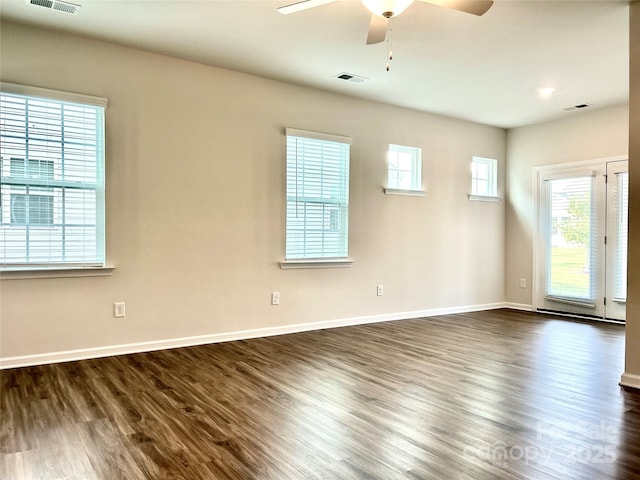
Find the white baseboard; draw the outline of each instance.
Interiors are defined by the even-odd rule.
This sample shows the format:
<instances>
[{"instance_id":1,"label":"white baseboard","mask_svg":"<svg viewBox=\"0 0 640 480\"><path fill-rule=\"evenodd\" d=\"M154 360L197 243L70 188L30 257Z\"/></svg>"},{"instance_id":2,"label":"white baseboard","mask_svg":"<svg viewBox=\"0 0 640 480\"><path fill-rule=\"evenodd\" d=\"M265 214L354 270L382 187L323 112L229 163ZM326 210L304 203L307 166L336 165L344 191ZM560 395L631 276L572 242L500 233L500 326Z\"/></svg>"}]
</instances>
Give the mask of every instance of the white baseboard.
<instances>
[{"instance_id":1,"label":"white baseboard","mask_svg":"<svg viewBox=\"0 0 640 480\"><path fill-rule=\"evenodd\" d=\"M315 330L382 322L442 315L506 308L506 303L496 303L457 307L451 307L386 314L373 315L301 324L297 324L221 333L118 345L46 353L12 357L0 358L0 370L4 369L73 361L175 348L208 344L287 334Z\"/></svg>"},{"instance_id":2,"label":"white baseboard","mask_svg":"<svg viewBox=\"0 0 640 480\"><path fill-rule=\"evenodd\" d=\"M530 311L534 311L534 309L533 305L514 303L509 302L505 302L504 307L505 308L513 309L515 310Z\"/></svg>"},{"instance_id":3,"label":"white baseboard","mask_svg":"<svg viewBox=\"0 0 640 480\"><path fill-rule=\"evenodd\" d=\"M634 388L640 390L640 375L625 373L621 375L620 385L624 387Z\"/></svg>"}]
</instances>

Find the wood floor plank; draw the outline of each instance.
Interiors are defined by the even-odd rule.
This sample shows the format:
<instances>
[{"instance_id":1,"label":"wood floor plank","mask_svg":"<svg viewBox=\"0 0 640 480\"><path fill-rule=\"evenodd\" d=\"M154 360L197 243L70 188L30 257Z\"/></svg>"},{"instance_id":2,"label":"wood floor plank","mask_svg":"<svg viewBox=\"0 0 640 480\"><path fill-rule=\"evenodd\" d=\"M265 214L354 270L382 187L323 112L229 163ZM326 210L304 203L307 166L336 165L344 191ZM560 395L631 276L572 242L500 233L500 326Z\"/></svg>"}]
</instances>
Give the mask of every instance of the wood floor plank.
<instances>
[{"instance_id":1,"label":"wood floor plank","mask_svg":"<svg viewBox=\"0 0 640 480\"><path fill-rule=\"evenodd\" d=\"M0 371L0 476L14 480L68 479L103 480L210 479L223 480L462 479L477 480L625 480L640 477L640 393L622 389L616 384L624 367L624 327L509 310L498 310L366 325L91 360Z\"/></svg>"}]
</instances>

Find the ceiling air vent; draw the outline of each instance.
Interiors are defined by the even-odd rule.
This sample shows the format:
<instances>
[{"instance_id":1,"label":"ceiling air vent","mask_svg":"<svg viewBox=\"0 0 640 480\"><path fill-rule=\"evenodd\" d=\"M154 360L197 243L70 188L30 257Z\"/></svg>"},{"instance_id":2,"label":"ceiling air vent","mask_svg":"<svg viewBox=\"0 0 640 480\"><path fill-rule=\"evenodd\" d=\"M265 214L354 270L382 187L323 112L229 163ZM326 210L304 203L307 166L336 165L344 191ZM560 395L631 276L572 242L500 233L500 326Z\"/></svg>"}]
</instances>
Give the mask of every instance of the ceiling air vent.
<instances>
[{"instance_id":1,"label":"ceiling air vent","mask_svg":"<svg viewBox=\"0 0 640 480\"><path fill-rule=\"evenodd\" d=\"M343 73L336 75L335 78L356 83L361 83L368 79L368 78L348 73Z\"/></svg>"},{"instance_id":2,"label":"ceiling air vent","mask_svg":"<svg viewBox=\"0 0 640 480\"><path fill-rule=\"evenodd\" d=\"M573 106L562 109L565 111L570 111L584 109L592 106L591 104L583 103L584 104L580 104Z\"/></svg>"},{"instance_id":3,"label":"ceiling air vent","mask_svg":"<svg viewBox=\"0 0 640 480\"><path fill-rule=\"evenodd\" d=\"M80 5L58 0L28 0L31 5L39 6L45 8L59 11L64 13L73 14L77 14L79 10Z\"/></svg>"}]
</instances>

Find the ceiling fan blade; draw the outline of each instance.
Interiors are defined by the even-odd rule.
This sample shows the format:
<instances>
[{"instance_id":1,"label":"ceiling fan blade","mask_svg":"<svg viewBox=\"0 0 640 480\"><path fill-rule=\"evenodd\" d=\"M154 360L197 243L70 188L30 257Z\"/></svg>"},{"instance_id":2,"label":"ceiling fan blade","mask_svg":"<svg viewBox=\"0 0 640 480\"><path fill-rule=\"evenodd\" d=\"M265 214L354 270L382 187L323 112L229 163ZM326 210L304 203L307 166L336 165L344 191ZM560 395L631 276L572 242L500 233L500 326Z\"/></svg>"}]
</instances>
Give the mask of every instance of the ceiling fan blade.
<instances>
[{"instance_id":1,"label":"ceiling fan blade","mask_svg":"<svg viewBox=\"0 0 640 480\"><path fill-rule=\"evenodd\" d=\"M284 14L289 14L312 8L316 7L336 1L337 0L302 0L295 3L280 7L277 9L279 13Z\"/></svg>"},{"instance_id":2,"label":"ceiling fan blade","mask_svg":"<svg viewBox=\"0 0 640 480\"><path fill-rule=\"evenodd\" d=\"M494 3L492 0L418 0L420 1L456 10L480 16L484 14Z\"/></svg>"},{"instance_id":3,"label":"ceiling fan blade","mask_svg":"<svg viewBox=\"0 0 640 480\"><path fill-rule=\"evenodd\" d=\"M371 15L371 19L366 43L368 45L380 43L385 41L388 27L388 18L380 17L376 15Z\"/></svg>"}]
</instances>

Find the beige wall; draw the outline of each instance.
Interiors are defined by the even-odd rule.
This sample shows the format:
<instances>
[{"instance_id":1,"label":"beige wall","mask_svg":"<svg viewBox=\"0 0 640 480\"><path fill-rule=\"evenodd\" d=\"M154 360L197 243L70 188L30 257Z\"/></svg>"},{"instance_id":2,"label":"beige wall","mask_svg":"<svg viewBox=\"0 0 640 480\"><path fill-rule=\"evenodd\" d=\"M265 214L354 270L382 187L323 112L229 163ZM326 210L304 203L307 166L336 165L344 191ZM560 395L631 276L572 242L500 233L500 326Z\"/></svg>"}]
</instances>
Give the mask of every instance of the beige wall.
<instances>
[{"instance_id":1,"label":"beige wall","mask_svg":"<svg viewBox=\"0 0 640 480\"><path fill-rule=\"evenodd\" d=\"M2 81L107 97L107 200L108 260L117 267L112 277L1 281L1 354L3 358L338 319L495 303L504 301L504 203L472 202L468 200L470 156L477 155L499 159L500 193L504 192L505 131L500 129L290 85L83 38L6 23L1 30ZM284 127L292 127L353 137L351 172L350 255L356 261L351 269L281 271L278 264L284 255ZM424 198L384 196L386 144L396 143L422 147L427 194ZM112 303L126 300L127 318L112 318ZM281 291L281 306L270 306L270 292ZM376 298L376 284L384 284L385 296Z\"/></svg>"},{"instance_id":2,"label":"beige wall","mask_svg":"<svg viewBox=\"0 0 640 480\"><path fill-rule=\"evenodd\" d=\"M626 358L625 373L622 383L640 388L640 2L631 3L630 34L631 39L630 48L630 138L629 146L630 160L629 240L628 275L628 292L626 338Z\"/></svg>"},{"instance_id":3,"label":"beige wall","mask_svg":"<svg viewBox=\"0 0 640 480\"><path fill-rule=\"evenodd\" d=\"M507 136L507 189L506 222L505 297L507 302L522 305L532 306L534 205L533 199L534 185L534 166L572 162L618 156L627 156L628 148L628 131L629 111L627 105L590 112L573 112L567 114L567 118L542 124L509 130ZM527 279L527 288L520 288L520 278Z\"/></svg>"}]
</instances>

